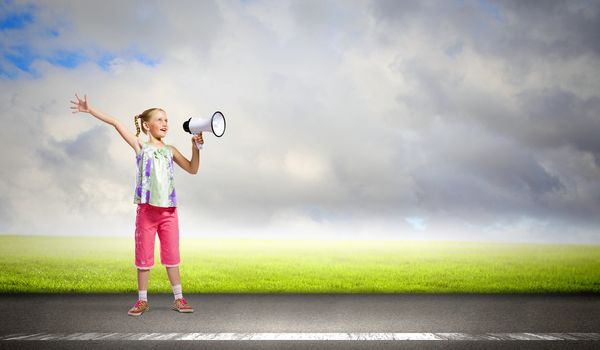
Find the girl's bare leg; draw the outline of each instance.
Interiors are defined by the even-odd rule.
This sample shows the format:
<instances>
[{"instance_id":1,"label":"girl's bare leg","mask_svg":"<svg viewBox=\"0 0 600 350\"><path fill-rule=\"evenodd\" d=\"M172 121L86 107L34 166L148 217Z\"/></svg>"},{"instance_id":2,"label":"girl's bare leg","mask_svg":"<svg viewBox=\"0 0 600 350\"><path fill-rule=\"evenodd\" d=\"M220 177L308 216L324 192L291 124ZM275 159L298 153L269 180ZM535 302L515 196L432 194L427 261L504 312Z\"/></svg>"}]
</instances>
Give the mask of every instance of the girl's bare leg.
<instances>
[{"instance_id":1,"label":"girl's bare leg","mask_svg":"<svg viewBox=\"0 0 600 350\"><path fill-rule=\"evenodd\" d=\"M150 270L144 270L139 269L137 270L138 286L138 290L147 290L148 288L149 274Z\"/></svg>"},{"instance_id":2,"label":"girl's bare leg","mask_svg":"<svg viewBox=\"0 0 600 350\"><path fill-rule=\"evenodd\" d=\"M172 286L180 284L180 278L179 267L177 266L175 267L166 267L167 274L169 279Z\"/></svg>"}]
</instances>

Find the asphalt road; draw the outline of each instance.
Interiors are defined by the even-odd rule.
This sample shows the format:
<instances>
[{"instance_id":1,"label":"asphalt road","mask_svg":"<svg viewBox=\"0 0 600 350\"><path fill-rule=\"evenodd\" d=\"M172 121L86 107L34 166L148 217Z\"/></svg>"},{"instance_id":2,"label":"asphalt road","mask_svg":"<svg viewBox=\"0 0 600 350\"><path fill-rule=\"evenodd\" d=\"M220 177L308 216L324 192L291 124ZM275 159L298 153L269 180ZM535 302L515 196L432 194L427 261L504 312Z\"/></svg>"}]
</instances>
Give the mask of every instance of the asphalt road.
<instances>
[{"instance_id":1,"label":"asphalt road","mask_svg":"<svg viewBox=\"0 0 600 350\"><path fill-rule=\"evenodd\" d=\"M173 298L170 294L149 294L150 311L138 317L127 316L127 312L138 296L133 294L13 295L0 295L0 349L69 348L105 349L121 348L136 349L172 348L249 349L535 349L600 349L600 340L437 340L377 340L373 341L351 340L230 340L224 341L196 340L192 341L152 340L3 340L2 336L11 334L58 333L66 334L95 332L100 333L325 333L464 333L469 334L502 333L600 333L600 295L498 294L187 294L183 294L196 311L191 314L180 314L170 309Z\"/></svg>"}]
</instances>

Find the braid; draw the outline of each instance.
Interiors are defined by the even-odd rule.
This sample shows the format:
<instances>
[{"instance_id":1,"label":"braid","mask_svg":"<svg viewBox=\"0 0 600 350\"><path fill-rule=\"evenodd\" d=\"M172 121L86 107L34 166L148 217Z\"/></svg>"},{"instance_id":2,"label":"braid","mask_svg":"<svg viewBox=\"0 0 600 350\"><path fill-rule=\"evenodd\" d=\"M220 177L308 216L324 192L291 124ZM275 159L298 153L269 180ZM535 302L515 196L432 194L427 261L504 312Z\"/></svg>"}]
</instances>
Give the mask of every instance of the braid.
<instances>
[{"instance_id":1,"label":"braid","mask_svg":"<svg viewBox=\"0 0 600 350\"><path fill-rule=\"evenodd\" d=\"M141 116L137 115L135 116L134 117L134 123L136 127L136 138L140 133L140 127L138 123L138 118Z\"/></svg>"}]
</instances>

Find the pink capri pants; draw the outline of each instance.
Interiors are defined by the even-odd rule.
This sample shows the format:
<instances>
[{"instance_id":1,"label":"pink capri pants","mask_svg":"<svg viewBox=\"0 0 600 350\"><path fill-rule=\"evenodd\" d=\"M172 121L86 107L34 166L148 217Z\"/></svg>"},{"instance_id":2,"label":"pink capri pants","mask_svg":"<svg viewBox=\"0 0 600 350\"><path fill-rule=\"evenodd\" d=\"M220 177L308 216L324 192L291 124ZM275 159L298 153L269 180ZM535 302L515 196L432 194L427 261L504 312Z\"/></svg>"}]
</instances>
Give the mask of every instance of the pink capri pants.
<instances>
[{"instance_id":1,"label":"pink capri pants","mask_svg":"<svg viewBox=\"0 0 600 350\"><path fill-rule=\"evenodd\" d=\"M145 204L138 204L136 219L135 244L135 266L139 269L144 270L148 270L154 266L155 237L157 232L160 242L160 252L161 264L167 267L172 267L179 266L180 261L179 242L178 216L176 207L159 207Z\"/></svg>"}]
</instances>

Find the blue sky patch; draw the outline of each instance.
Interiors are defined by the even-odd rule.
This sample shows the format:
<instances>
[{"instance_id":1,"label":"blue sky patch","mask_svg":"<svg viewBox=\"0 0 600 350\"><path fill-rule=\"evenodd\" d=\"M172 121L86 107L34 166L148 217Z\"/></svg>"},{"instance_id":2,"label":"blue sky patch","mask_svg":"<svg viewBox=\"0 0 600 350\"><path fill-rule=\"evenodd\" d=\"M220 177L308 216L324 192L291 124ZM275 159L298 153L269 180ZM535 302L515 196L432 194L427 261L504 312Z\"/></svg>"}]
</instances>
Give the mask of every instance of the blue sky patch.
<instances>
[{"instance_id":1,"label":"blue sky patch","mask_svg":"<svg viewBox=\"0 0 600 350\"><path fill-rule=\"evenodd\" d=\"M7 61L11 63L19 69L26 72L30 72L30 66L33 61L39 57L39 55L36 55L29 46L19 46L17 47L13 47L5 51L2 58Z\"/></svg>"},{"instance_id":2,"label":"blue sky patch","mask_svg":"<svg viewBox=\"0 0 600 350\"><path fill-rule=\"evenodd\" d=\"M85 57L77 52L64 50L58 50L47 55L43 55L37 52L30 46L23 45L21 46L13 47L7 50L3 55L3 60L10 62L19 69L24 72L33 73L31 65L34 61L40 59L45 60L54 65L61 66L67 68L74 68L81 63L89 60Z\"/></svg>"},{"instance_id":3,"label":"blue sky patch","mask_svg":"<svg viewBox=\"0 0 600 350\"><path fill-rule=\"evenodd\" d=\"M39 73L32 68L32 64L37 60L43 60L53 65L69 69L73 69L86 62L95 62L101 69L108 71L113 60L120 57L124 60L134 60L152 68L159 64L159 60L144 54L133 47L122 52L116 52L101 51L91 52L86 48L77 47L71 48L62 46L54 48L49 44L50 50L39 47L35 44L39 39L40 32L43 36L42 40L52 41L60 38L60 28L52 26L44 26L32 29L32 25L36 25L36 7L32 5L0 0L0 31L11 30L25 39L15 42L6 42L1 45L0 62L0 77L11 79L17 79L23 72L34 77L39 77ZM28 40L32 35L38 36L37 40Z\"/></svg>"},{"instance_id":4,"label":"blue sky patch","mask_svg":"<svg viewBox=\"0 0 600 350\"><path fill-rule=\"evenodd\" d=\"M160 62L157 58L153 58L139 53L134 53L129 55L125 55L119 56L113 53L109 52L103 52L95 62L99 65L103 71L109 71L112 63L115 59L120 58L124 60L134 60L143 64L150 67L156 67Z\"/></svg>"},{"instance_id":5,"label":"blue sky patch","mask_svg":"<svg viewBox=\"0 0 600 350\"><path fill-rule=\"evenodd\" d=\"M111 60L112 61L117 57L113 54L108 52L103 54L96 60L96 64L101 67L102 70L107 71L110 69Z\"/></svg>"},{"instance_id":6,"label":"blue sky patch","mask_svg":"<svg viewBox=\"0 0 600 350\"><path fill-rule=\"evenodd\" d=\"M7 13L1 13L7 9L3 8L7 5L3 4L0 7L0 24L0 30L19 29L26 27L28 24L32 23L34 19L32 6L28 6L28 8L18 12L13 12L7 11Z\"/></svg>"},{"instance_id":7,"label":"blue sky patch","mask_svg":"<svg viewBox=\"0 0 600 350\"><path fill-rule=\"evenodd\" d=\"M88 58L77 52L69 51L65 51L61 50L54 53L50 56L45 59L54 65L56 65L71 69L76 67L80 64L88 60Z\"/></svg>"},{"instance_id":8,"label":"blue sky patch","mask_svg":"<svg viewBox=\"0 0 600 350\"><path fill-rule=\"evenodd\" d=\"M19 70L36 76L38 75L31 66L35 60L44 60L54 65L69 69L73 69L86 62L93 61L104 71L109 71L111 62L115 59L119 57L119 55L109 52L100 53L97 58L91 57L81 53L80 48L76 51L63 49L53 51L45 54L33 47L28 45L22 45L4 49L1 57L2 63L0 66L0 76L11 79L16 78ZM154 67L159 64L159 60L139 53L125 55L124 60L135 60L147 66ZM17 68L10 70L5 68L11 66Z\"/></svg>"},{"instance_id":9,"label":"blue sky patch","mask_svg":"<svg viewBox=\"0 0 600 350\"><path fill-rule=\"evenodd\" d=\"M418 230L424 230L428 227L427 226L425 222L426 221L424 218L418 217L406 217L404 220L409 224L411 225L413 229Z\"/></svg>"},{"instance_id":10,"label":"blue sky patch","mask_svg":"<svg viewBox=\"0 0 600 350\"><path fill-rule=\"evenodd\" d=\"M501 12L497 5L493 4L490 0L479 0L479 3L482 9L483 9L489 14L499 21L503 21L503 17Z\"/></svg>"},{"instance_id":11,"label":"blue sky patch","mask_svg":"<svg viewBox=\"0 0 600 350\"><path fill-rule=\"evenodd\" d=\"M144 55L140 53L134 55L134 59L139 62L151 67L157 66L159 62L158 59L155 59Z\"/></svg>"}]
</instances>

